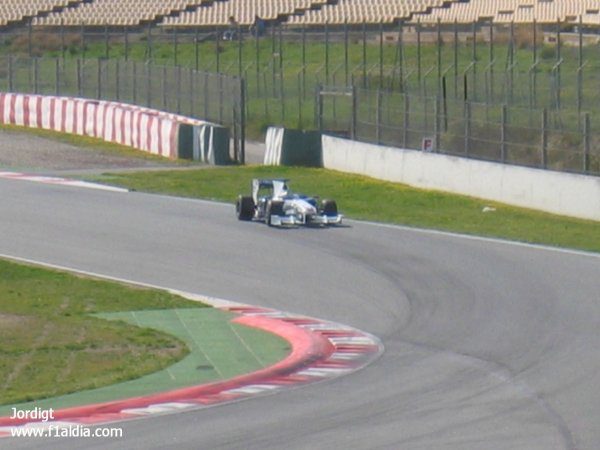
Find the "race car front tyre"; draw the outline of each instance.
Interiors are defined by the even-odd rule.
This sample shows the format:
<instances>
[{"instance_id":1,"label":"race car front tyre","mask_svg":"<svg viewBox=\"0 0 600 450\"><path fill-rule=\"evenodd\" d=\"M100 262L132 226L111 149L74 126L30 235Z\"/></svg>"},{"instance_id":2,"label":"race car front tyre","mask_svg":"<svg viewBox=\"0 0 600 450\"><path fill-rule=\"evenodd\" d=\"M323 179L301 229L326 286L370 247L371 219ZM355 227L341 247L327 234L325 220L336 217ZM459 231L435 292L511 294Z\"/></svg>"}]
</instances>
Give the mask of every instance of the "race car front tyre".
<instances>
[{"instance_id":1,"label":"race car front tyre","mask_svg":"<svg viewBox=\"0 0 600 450\"><path fill-rule=\"evenodd\" d=\"M236 204L236 213L238 220L248 221L252 219L254 215L254 211L255 207L253 198L249 196L243 196L239 195Z\"/></svg>"},{"instance_id":2,"label":"race car front tyre","mask_svg":"<svg viewBox=\"0 0 600 450\"><path fill-rule=\"evenodd\" d=\"M271 215L281 216L284 214L283 205L283 201L277 200L270 200L267 205L265 214L266 222L268 226L272 226Z\"/></svg>"},{"instance_id":3,"label":"race car front tyre","mask_svg":"<svg viewBox=\"0 0 600 450\"><path fill-rule=\"evenodd\" d=\"M321 210L323 215L330 217L334 217L338 215L338 211L336 202L333 200L322 200L321 205Z\"/></svg>"}]
</instances>

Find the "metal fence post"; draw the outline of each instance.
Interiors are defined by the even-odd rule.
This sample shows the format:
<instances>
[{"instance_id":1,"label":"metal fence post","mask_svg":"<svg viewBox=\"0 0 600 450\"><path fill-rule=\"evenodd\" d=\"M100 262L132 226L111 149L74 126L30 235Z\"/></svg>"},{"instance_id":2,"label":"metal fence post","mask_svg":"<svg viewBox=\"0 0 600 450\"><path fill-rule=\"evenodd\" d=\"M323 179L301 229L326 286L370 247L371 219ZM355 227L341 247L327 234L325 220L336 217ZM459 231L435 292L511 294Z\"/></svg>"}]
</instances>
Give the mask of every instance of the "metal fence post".
<instances>
[{"instance_id":1,"label":"metal fence post","mask_svg":"<svg viewBox=\"0 0 600 450\"><path fill-rule=\"evenodd\" d=\"M132 94L133 104L137 103L137 62L133 60L132 69Z\"/></svg>"},{"instance_id":2,"label":"metal fence post","mask_svg":"<svg viewBox=\"0 0 600 450\"><path fill-rule=\"evenodd\" d=\"M383 23L381 20L379 23L379 87L383 87L383 44L384 40L383 31Z\"/></svg>"},{"instance_id":3,"label":"metal fence post","mask_svg":"<svg viewBox=\"0 0 600 450\"><path fill-rule=\"evenodd\" d=\"M416 25L417 47L417 77L418 87L420 91L422 88L421 84L422 72L422 65L421 42L421 26L420 19L418 19Z\"/></svg>"},{"instance_id":4,"label":"metal fence post","mask_svg":"<svg viewBox=\"0 0 600 450\"><path fill-rule=\"evenodd\" d=\"M357 89L353 84L351 88L352 102L351 127L351 139L356 141L357 135L357 106L358 102L357 95Z\"/></svg>"},{"instance_id":5,"label":"metal fence post","mask_svg":"<svg viewBox=\"0 0 600 450\"><path fill-rule=\"evenodd\" d=\"M329 86L329 25L327 20L325 23L324 33L325 41L325 84Z\"/></svg>"},{"instance_id":6,"label":"metal fence post","mask_svg":"<svg viewBox=\"0 0 600 450\"><path fill-rule=\"evenodd\" d=\"M37 94L39 93L38 81L39 75L39 71L38 58L36 57L37 58L33 58L33 77L34 93Z\"/></svg>"},{"instance_id":7,"label":"metal fence post","mask_svg":"<svg viewBox=\"0 0 600 450\"><path fill-rule=\"evenodd\" d=\"M349 43L348 38L349 40L348 29L348 24L347 17L344 22L344 61L345 81L345 85L348 86L349 74Z\"/></svg>"},{"instance_id":8,"label":"metal fence post","mask_svg":"<svg viewBox=\"0 0 600 450\"><path fill-rule=\"evenodd\" d=\"M471 122L471 103L467 101L464 105L464 151L465 154L468 155L470 154Z\"/></svg>"},{"instance_id":9,"label":"metal fence post","mask_svg":"<svg viewBox=\"0 0 600 450\"><path fill-rule=\"evenodd\" d=\"M441 100L440 102L440 95L438 94L435 99L434 106L434 145L433 150L436 151L440 148L441 133L440 130L441 126L440 109Z\"/></svg>"},{"instance_id":10,"label":"metal fence post","mask_svg":"<svg viewBox=\"0 0 600 450\"><path fill-rule=\"evenodd\" d=\"M189 106L189 115L195 118L195 98L196 94L195 89L195 72L193 68L188 68L189 80L189 90L188 95L190 103Z\"/></svg>"},{"instance_id":11,"label":"metal fence post","mask_svg":"<svg viewBox=\"0 0 600 450\"><path fill-rule=\"evenodd\" d=\"M377 144L381 144L381 126L382 116L381 112L382 106L382 90L378 87L376 98L376 116L375 120L376 124L376 140Z\"/></svg>"},{"instance_id":12,"label":"metal fence post","mask_svg":"<svg viewBox=\"0 0 600 450\"><path fill-rule=\"evenodd\" d=\"M66 55L65 33L64 26L64 22L63 18L61 18L60 23L60 28L61 48L61 55L63 60L65 59Z\"/></svg>"},{"instance_id":13,"label":"metal fence post","mask_svg":"<svg viewBox=\"0 0 600 450\"><path fill-rule=\"evenodd\" d=\"M102 71L101 63L101 59L97 57L96 62L97 60L97 99L101 99L102 95L102 75L101 71Z\"/></svg>"},{"instance_id":14,"label":"metal fence post","mask_svg":"<svg viewBox=\"0 0 600 450\"><path fill-rule=\"evenodd\" d=\"M199 32L197 26L194 31L194 38L195 66L195 70L198 71L199 69Z\"/></svg>"},{"instance_id":15,"label":"metal fence post","mask_svg":"<svg viewBox=\"0 0 600 450\"><path fill-rule=\"evenodd\" d=\"M163 65L162 70L162 78L161 82L162 94L162 108L165 112L167 109L167 67Z\"/></svg>"},{"instance_id":16,"label":"metal fence post","mask_svg":"<svg viewBox=\"0 0 600 450\"><path fill-rule=\"evenodd\" d=\"M104 30L105 51L105 58L108 59L110 50L109 49L109 43L108 28L108 24L105 23Z\"/></svg>"},{"instance_id":17,"label":"metal fence post","mask_svg":"<svg viewBox=\"0 0 600 450\"><path fill-rule=\"evenodd\" d=\"M458 26L457 19L455 19L454 22L453 35L454 33L453 48L453 60L454 82L454 96L456 100L458 97Z\"/></svg>"},{"instance_id":18,"label":"metal fence post","mask_svg":"<svg viewBox=\"0 0 600 450\"><path fill-rule=\"evenodd\" d=\"M147 107L151 107L152 102L151 101L151 90L152 86L151 77L151 65L147 63L146 68L146 77L147 75L146 84L147 91L146 94L146 105Z\"/></svg>"},{"instance_id":19,"label":"metal fence post","mask_svg":"<svg viewBox=\"0 0 600 450\"><path fill-rule=\"evenodd\" d=\"M472 63L473 67L472 90L472 97L473 101L477 101L477 25L475 20L472 25Z\"/></svg>"},{"instance_id":20,"label":"metal fence post","mask_svg":"<svg viewBox=\"0 0 600 450\"><path fill-rule=\"evenodd\" d=\"M507 156L507 144L506 140L507 136L507 105L503 104L501 107L501 162L506 164Z\"/></svg>"},{"instance_id":21,"label":"metal fence post","mask_svg":"<svg viewBox=\"0 0 600 450\"><path fill-rule=\"evenodd\" d=\"M13 58L12 54L7 56L8 76L8 84L7 89L8 87L8 92L13 92Z\"/></svg>"},{"instance_id":22,"label":"metal fence post","mask_svg":"<svg viewBox=\"0 0 600 450\"><path fill-rule=\"evenodd\" d=\"M591 141L590 118L590 114L585 112L583 123L583 142L584 146L583 153L583 172L585 173L589 172L590 168L590 159Z\"/></svg>"},{"instance_id":23,"label":"metal fence post","mask_svg":"<svg viewBox=\"0 0 600 450\"><path fill-rule=\"evenodd\" d=\"M115 63L115 98L118 102L120 99L120 60L116 58Z\"/></svg>"},{"instance_id":24,"label":"metal fence post","mask_svg":"<svg viewBox=\"0 0 600 450\"><path fill-rule=\"evenodd\" d=\"M179 65L178 64L178 35L177 31L174 29L172 30L173 38L173 61L175 66Z\"/></svg>"},{"instance_id":25,"label":"metal fence post","mask_svg":"<svg viewBox=\"0 0 600 450\"><path fill-rule=\"evenodd\" d=\"M128 29L126 25L124 28L124 55L125 61L128 61L129 57L129 44Z\"/></svg>"},{"instance_id":26,"label":"metal fence post","mask_svg":"<svg viewBox=\"0 0 600 450\"><path fill-rule=\"evenodd\" d=\"M239 80L240 84L240 99L239 97L240 105L239 103L240 115L239 113L240 121L240 164L245 165L245 140L246 118L246 95L247 91L246 80L242 78Z\"/></svg>"},{"instance_id":27,"label":"metal fence post","mask_svg":"<svg viewBox=\"0 0 600 450\"><path fill-rule=\"evenodd\" d=\"M204 78L203 82L204 94L203 98L204 102L204 115L203 119L208 120L210 120L209 113L209 83L208 79L209 75L207 72L204 72Z\"/></svg>"},{"instance_id":28,"label":"metal fence post","mask_svg":"<svg viewBox=\"0 0 600 450\"><path fill-rule=\"evenodd\" d=\"M410 100L408 94L404 93L403 96L404 96L403 125L403 148L407 149L408 143L408 129L410 125Z\"/></svg>"},{"instance_id":29,"label":"metal fence post","mask_svg":"<svg viewBox=\"0 0 600 450\"><path fill-rule=\"evenodd\" d=\"M367 50L366 45L367 47L366 28L366 18L362 24L362 61L363 77L363 81L362 86L365 90L367 86Z\"/></svg>"},{"instance_id":30,"label":"metal fence post","mask_svg":"<svg viewBox=\"0 0 600 450\"><path fill-rule=\"evenodd\" d=\"M548 133L548 128L547 130L548 122L548 115L547 110L545 107L542 112L542 121L541 128L542 126L541 135L541 165L543 169L547 168L547 162L548 154L547 156Z\"/></svg>"},{"instance_id":31,"label":"metal fence post","mask_svg":"<svg viewBox=\"0 0 600 450\"><path fill-rule=\"evenodd\" d=\"M176 106L177 114L181 114L181 85L182 81L181 72L181 66L177 66L176 69L176 78L177 76L176 85L176 94L177 104Z\"/></svg>"},{"instance_id":32,"label":"metal fence post","mask_svg":"<svg viewBox=\"0 0 600 450\"><path fill-rule=\"evenodd\" d=\"M82 95L82 70L81 61L82 61L79 57L76 62L76 68L77 74L76 72L77 84L77 92L79 97L83 96Z\"/></svg>"},{"instance_id":33,"label":"metal fence post","mask_svg":"<svg viewBox=\"0 0 600 450\"><path fill-rule=\"evenodd\" d=\"M81 48L81 52L82 58L85 58L86 52L86 50L85 33L83 20L80 25L80 36Z\"/></svg>"},{"instance_id":34,"label":"metal fence post","mask_svg":"<svg viewBox=\"0 0 600 450\"><path fill-rule=\"evenodd\" d=\"M317 112L316 116L317 122L317 127L318 129L322 134L323 130L323 107L322 90L322 86L323 85L319 84L316 87L316 92Z\"/></svg>"},{"instance_id":35,"label":"metal fence post","mask_svg":"<svg viewBox=\"0 0 600 450\"><path fill-rule=\"evenodd\" d=\"M32 32L32 23L33 22L29 21L28 26L28 55L30 59L33 55L32 46L32 39L33 41Z\"/></svg>"},{"instance_id":36,"label":"metal fence post","mask_svg":"<svg viewBox=\"0 0 600 450\"><path fill-rule=\"evenodd\" d=\"M55 95L58 96L60 95L60 61L57 57L55 60Z\"/></svg>"}]
</instances>

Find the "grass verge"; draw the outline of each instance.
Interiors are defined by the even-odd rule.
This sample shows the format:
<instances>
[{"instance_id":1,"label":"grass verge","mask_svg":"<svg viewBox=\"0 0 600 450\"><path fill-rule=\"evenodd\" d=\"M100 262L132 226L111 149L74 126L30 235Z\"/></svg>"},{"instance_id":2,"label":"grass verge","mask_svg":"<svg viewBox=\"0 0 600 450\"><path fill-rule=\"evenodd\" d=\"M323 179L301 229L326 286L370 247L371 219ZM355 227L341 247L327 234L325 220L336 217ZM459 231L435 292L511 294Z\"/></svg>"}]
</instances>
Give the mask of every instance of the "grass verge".
<instances>
[{"instance_id":1,"label":"grass verge","mask_svg":"<svg viewBox=\"0 0 600 450\"><path fill-rule=\"evenodd\" d=\"M172 364L188 354L188 349L182 341L168 334L149 328L142 328L118 321L109 321L90 315L96 313L142 310L206 307L200 303L189 301L165 292L131 287L116 283L87 278L61 272L0 260L0 404L9 404L56 396L81 390L95 388L135 378L156 371Z\"/></svg>"},{"instance_id":2,"label":"grass verge","mask_svg":"<svg viewBox=\"0 0 600 450\"><path fill-rule=\"evenodd\" d=\"M336 199L342 213L352 218L493 237L525 242L600 252L600 223L559 216L505 205L474 198L412 188L404 185L321 169L314 169L287 167L246 166L242 167L225 167L181 172L177 171L143 172L120 174L106 174L94 180L123 186L141 191L164 193L181 196L211 199L233 203L238 193L250 193L250 180L255 177L283 177L291 179L291 188L296 191ZM495 211L483 212L485 206L495 208Z\"/></svg>"}]
</instances>

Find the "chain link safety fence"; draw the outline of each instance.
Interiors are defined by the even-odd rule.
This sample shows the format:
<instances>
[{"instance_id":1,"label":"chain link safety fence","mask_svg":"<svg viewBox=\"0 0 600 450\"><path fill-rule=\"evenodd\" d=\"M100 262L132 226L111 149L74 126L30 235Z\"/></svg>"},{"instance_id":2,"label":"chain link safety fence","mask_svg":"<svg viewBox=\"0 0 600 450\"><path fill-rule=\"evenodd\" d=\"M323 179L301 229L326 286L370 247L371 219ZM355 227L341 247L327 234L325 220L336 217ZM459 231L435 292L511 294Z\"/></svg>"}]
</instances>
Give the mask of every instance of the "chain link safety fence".
<instances>
[{"instance_id":1,"label":"chain link safety fence","mask_svg":"<svg viewBox=\"0 0 600 450\"><path fill-rule=\"evenodd\" d=\"M508 162L597 174L600 124L600 27L575 21L570 22L517 24L498 24L487 21L472 23L374 23L304 26L273 22L259 36L240 26L225 40L229 27L168 27L154 24L139 28L89 26L33 28L25 27L0 30L0 55L57 56L66 67L79 59L87 72L85 83L93 83L98 58L102 60L101 77L116 70L114 60L120 60L118 96L130 95L131 101L184 110L214 121L237 119L252 137L258 138L271 124L291 128L316 128L321 124L327 130L366 140L421 149L422 137L438 136L436 150L476 157L500 159ZM189 70L215 72L243 79L244 106L234 111L219 102L222 96L227 103L227 82L213 79L190 82L186 77ZM320 86L328 86L329 95L321 95ZM349 95L347 86L354 86L357 95ZM98 97L93 86L87 95ZM37 83L46 83L37 71ZM166 69L169 82L161 82ZM105 84L95 83L96 87L105 90ZM33 83L27 78L18 82ZM26 77L34 77L30 69Z\"/></svg>"},{"instance_id":2,"label":"chain link safety fence","mask_svg":"<svg viewBox=\"0 0 600 450\"><path fill-rule=\"evenodd\" d=\"M234 159L240 162L244 161L244 99L243 82L235 76L205 72L179 66L162 66L129 60L115 59L64 59L60 58L0 56L0 89L9 92L28 93L108 100L132 104L217 123L230 128L233 142Z\"/></svg>"},{"instance_id":3,"label":"chain link safety fence","mask_svg":"<svg viewBox=\"0 0 600 450\"><path fill-rule=\"evenodd\" d=\"M600 132L591 130L589 113L571 113L515 107L432 97L348 87L320 87L317 92L317 123L321 131L361 141L405 148L419 149L491 161L562 171L600 175Z\"/></svg>"}]
</instances>

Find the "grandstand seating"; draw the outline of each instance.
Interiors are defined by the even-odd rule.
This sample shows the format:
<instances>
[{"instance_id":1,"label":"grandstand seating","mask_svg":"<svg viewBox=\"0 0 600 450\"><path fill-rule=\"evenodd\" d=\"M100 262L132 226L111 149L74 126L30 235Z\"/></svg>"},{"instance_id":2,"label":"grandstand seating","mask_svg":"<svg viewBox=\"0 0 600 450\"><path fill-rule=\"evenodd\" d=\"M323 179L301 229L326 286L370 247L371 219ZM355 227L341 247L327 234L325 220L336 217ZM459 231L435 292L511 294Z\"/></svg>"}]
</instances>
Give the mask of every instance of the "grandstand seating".
<instances>
[{"instance_id":1,"label":"grandstand seating","mask_svg":"<svg viewBox=\"0 0 600 450\"><path fill-rule=\"evenodd\" d=\"M531 23L535 20L540 23L553 23L557 21L576 23L580 20L587 25L600 25L600 0L357 0L266 0L58 0L0 0L0 26L32 19L33 25L55 26L62 24L69 26L85 25L90 26L137 26L149 22L169 27L204 26L227 26L232 16L239 25L251 25L256 15L265 20L284 20L292 26L306 25L375 23L391 23L399 19L422 23L451 22L468 23L480 20L491 20L498 23Z\"/></svg>"},{"instance_id":2,"label":"grandstand seating","mask_svg":"<svg viewBox=\"0 0 600 450\"><path fill-rule=\"evenodd\" d=\"M93 26L104 25L112 25L135 26L147 21L153 21L173 12L183 10L190 5L195 6L202 4L202 0L93 0L92 2L82 4L77 7L67 9L59 13L53 13L46 17L34 19L34 25L58 25L62 23L68 26L84 24Z\"/></svg>"},{"instance_id":3,"label":"grandstand seating","mask_svg":"<svg viewBox=\"0 0 600 450\"><path fill-rule=\"evenodd\" d=\"M66 7L70 4L76 4L81 2L73 0L3 0L0 3L0 26L4 26L15 22L19 22L29 17L34 17L62 8Z\"/></svg>"},{"instance_id":4,"label":"grandstand seating","mask_svg":"<svg viewBox=\"0 0 600 450\"><path fill-rule=\"evenodd\" d=\"M251 25L254 21L256 16L268 21L301 13L315 7L320 7L326 4L326 0L229 0L216 2L209 6L197 9L193 11L184 12L177 17L168 17L163 21L163 25L170 26L210 26L227 25L231 16L239 25Z\"/></svg>"},{"instance_id":5,"label":"grandstand seating","mask_svg":"<svg viewBox=\"0 0 600 450\"><path fill-rule=\"evenodd\" d=\"M596 0L471 0L467 2L454 3L446 8L435 8L430 13L413 15L413 20L417 21L434 23L438 21L466 23L483 20L491 20L497 23L531 23L535 20L540 23L554 23L558 21L576 23L580 20L587 25L600 25L600 2Z\"/></svg>"},{"instance_id":6,"label":"grandstand seating","mask_svg":"<svg viewBox=\"0 0 600 450\"><path fill-rule=\"evenodd\" d=\"M334 4L325 5L321 10L311 10L300 16L294 16L289 18L288 23L293 24L316 25L321 25L326 23L333 24L342 24L346 22L350 24L356 24L365 22L370 23L391 23L398 19L403 19L410 18L412 14L419 12L425 12L434 7L440 7L444 4L444 0L339 0Z\"/></svg>"}]
</instances>

